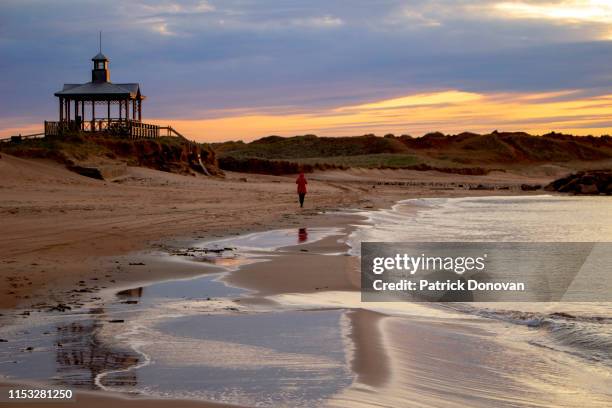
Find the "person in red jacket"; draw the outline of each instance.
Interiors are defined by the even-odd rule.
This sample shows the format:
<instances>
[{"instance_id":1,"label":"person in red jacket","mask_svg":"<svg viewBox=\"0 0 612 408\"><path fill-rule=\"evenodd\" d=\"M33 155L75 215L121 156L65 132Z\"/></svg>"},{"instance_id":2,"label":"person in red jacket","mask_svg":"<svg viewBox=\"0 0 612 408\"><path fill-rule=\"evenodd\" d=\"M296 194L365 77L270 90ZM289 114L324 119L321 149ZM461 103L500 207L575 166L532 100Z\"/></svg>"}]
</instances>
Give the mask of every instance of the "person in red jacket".
<instances>
[{"instance_id":1,"label":"person in red jacket","mask_svg":"<svg viewBox=\"0 0 612 408\"><path fill-rule=\"evenodd\" d=\"M306 195L307 191L306 184L307 186L307 181L305 177L303 172L301 172L296 180L297 187L297 191L299 199L300 207L303 207L305 195Z\"/></svg>"}]
</instances>

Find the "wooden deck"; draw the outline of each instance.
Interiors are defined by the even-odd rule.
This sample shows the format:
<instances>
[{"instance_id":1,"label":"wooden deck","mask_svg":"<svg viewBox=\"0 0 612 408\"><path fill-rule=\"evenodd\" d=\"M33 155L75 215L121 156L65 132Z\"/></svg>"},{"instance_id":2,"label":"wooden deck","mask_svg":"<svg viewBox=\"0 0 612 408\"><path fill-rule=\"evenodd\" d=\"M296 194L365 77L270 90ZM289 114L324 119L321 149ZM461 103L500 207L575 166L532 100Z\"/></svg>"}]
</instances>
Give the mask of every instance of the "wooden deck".
<instances>
[{"instance_id":1,"label":"wooden deck","mask_svg":"<svg viewBox=\"0 0 612 408\"><path fill-rule=\"evenodd\" d=\"M131 139L143 139L147 138L152 139L160 137L160 130L163 128L157 125L149 124L134 120L116 119L103 119L105 120L88 121L84 122L74 121L44 121L44 136L58 136L68 132L79 132L106 133L112 135L127 137Z\"/></svg>"}]
</instances>

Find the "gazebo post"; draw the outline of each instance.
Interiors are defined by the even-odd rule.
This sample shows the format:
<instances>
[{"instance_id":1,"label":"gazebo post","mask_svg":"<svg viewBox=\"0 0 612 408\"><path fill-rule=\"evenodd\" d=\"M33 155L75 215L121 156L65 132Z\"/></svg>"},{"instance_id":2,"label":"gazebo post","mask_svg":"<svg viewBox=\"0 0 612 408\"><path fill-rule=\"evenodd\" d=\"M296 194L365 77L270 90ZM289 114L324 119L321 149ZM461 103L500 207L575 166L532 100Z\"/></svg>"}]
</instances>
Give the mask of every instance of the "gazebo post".
<instances>
[{"instance_id":1,"label":"gazebo post","mask_svg":"<svg viewBox=\"0 0 612 408\"><path fill-rule=\"evenodd\" d=\"M119 102L119 121L121 122L123 119L123 115L122 108L123 110L122 104L122 100L117 101Z\"/></svg>"},{"instance_id":2,"label":"gazebo post","mask_svg":"<svg viewBox=\"0 0 612 408\"><path fill-rule=\"evenodd\" d=\"M75 130L78 123L77 121L78 117L78 105L79 105L77 100L75 100L74 103L74 112L75 126Z\"/></svg>"},{"instance_id":3,"label":"gazebo post","mask_svg":"<svg viewBox=\"0 0 612 408\"><path fill-rule=\"evenodd\" d=\"M92 105L92 125L91 130L92 132L95 131L95 100L93 100L91 101Z\"/></svg>"},{"instance_id":4,"label":"gazebo post","mask_svg":"<svg viewBox=\"0 0 612 408\"><path fill-rule=\"evenodd\" d=\"M70 100L71 99L67 98L66 103L66 114L67 122L70 123Z\"/></svg>"},{"instance_id":5,"label":"gazebo post","mask_svg":"<svg viewBox=\"0 0 612 408\"><path fill-rule=\"evenodd\" d=\"M138 121L141 122L142 110L142 100L140 97L138 100Z\"/></svg>"},{"instance_id":6,"label":"gazebo post","mask_svg":"<svg viewBox=\"0 0 612 408\"><path fill-rule=\"evenodd\" d=\"M134 100L136 99L132 100L132 119L135 120L136 118L136 100Z\"/></svg>"},{"instance_id":7,"label":"gazebo post","mask_svg":"<svg viewBox=\"0 0 612 408\"><path fill-rule=\"evenodd\" d=\"M84 130L85 116L85 109L84 100L81 100L81 130Z\"/></svg>"},{"instance_id":8,"label":"gazebo post","mask_svg":"<svg viewBox=\"0 0 612 408\"><path fill-rule=\"evenodd\" d=\"M109 99L107 102L107 119L108 123L107 128L110 127L111 117L111 102Z\"/></svg>"},{"instance_id":9,"label":"gazebo post","mask_svg":"<svg viewBox=\"0 0 612 408\"><path fill-rule=\"evenodd\" d=\"M62 97L60 97L59 100L59 121L60 123L63 122L63 107L64 101Z\"/></svg>"}]
</instances>

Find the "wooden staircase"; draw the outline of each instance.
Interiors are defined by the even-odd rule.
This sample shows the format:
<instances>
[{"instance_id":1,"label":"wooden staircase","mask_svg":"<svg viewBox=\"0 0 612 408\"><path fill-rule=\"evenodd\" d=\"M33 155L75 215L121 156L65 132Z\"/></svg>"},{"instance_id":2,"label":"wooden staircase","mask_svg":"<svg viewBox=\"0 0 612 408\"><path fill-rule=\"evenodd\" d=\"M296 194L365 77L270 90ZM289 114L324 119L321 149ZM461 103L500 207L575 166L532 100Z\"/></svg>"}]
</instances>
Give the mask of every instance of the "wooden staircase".
<instances>
[{"instance_id":1,"label":"wooden staircase","mask_svg":"<svg viewBox=\"0 0 612 408\"><path fill-rule=\"evenodd\" d=\"M193 150L194 153L197 157L200 166L205 175L210 176L211 175L206 168L201 159L201 157L197 149L197 142L188 139L171 126L167 125L169 126L164 127L160 127L160 130L167 130L167 136L174 136L179 138L186 142Z\"/></svg>"}]
</instances>

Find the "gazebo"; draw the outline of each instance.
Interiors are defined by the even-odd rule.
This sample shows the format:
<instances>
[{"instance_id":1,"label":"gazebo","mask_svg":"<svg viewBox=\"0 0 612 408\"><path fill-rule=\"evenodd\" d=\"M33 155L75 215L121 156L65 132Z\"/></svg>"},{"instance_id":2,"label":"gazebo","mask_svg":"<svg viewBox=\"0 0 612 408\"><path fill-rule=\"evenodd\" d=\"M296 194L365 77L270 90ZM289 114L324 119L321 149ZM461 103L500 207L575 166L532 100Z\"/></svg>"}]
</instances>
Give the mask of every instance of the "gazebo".
<instances>
[{"instance_id":1,"label":"gazebo","mask_svg":"<svg viewBox=\"0 0 612 408\"><path fill-rule=\"evenodd\" d=\"M138 83L114 83L110 81L109 59L101 52L92 58L93 64L91 75L91 81L83 84L64 84L62 90L53 94L59 98L59 122L45 122L45 135L57 135L69 131L102 132L135 137L159 137L159 126L142 123L142 103L145 98L142 94Z\"/></svg>"}]
</instances>

